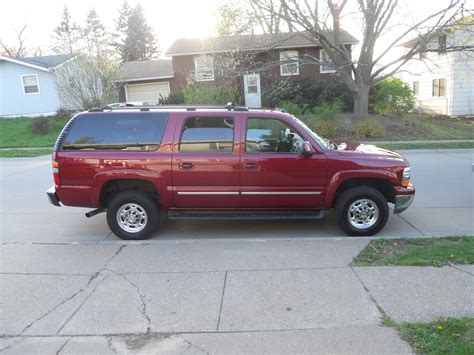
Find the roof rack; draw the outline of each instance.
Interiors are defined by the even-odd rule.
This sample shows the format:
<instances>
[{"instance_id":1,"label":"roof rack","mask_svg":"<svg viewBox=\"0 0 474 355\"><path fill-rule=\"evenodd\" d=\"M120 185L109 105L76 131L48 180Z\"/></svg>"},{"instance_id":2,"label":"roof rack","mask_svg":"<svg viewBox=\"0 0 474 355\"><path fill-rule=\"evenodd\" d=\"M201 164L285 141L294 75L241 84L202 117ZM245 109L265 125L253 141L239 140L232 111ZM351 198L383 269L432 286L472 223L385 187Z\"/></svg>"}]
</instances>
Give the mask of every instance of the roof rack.
<instances>
[{"instance_id":1,"label":"roof rack","mask_svg":"<svg viewBox=\"0 0 474 355\"><path fill-rule=\"evenodd\" d=\"M248 111L248 107L236 105L229 101L225 106L213 105L195 105L191 106L185 105L143 105L129 106L115 107L106 105L99 108L93 108L88 110L88 112L99 112L119 110L132 110L149 111L152 109L159 109L163 110L170 109L184 109L187 111L196 111L199 109L225 109L229 111Z\"/></svg>"}]
</instances>

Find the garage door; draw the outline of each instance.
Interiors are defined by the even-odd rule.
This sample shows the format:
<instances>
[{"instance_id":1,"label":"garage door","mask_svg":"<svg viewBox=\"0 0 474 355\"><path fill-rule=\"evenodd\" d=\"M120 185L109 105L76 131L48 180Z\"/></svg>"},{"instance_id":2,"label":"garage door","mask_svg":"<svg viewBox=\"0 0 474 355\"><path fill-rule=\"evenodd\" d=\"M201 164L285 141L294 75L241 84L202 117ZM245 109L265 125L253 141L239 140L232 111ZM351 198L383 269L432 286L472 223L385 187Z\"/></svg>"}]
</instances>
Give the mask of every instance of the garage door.
<instances>
[{"instance_id":1,"label":"garage door","mask_svg":"<svg viewBox=\"0 0 474 355\"><path fill-rule=\"evenodd\" d=\"M160 95L164 98L168 97L169 93L169 82L159 82L161 83L139 84L132 84L126 85L127 99L128 102L136 101L140 101L147 102L150 104L157 104L160 97Z\"/></svg>"}]
</instances>

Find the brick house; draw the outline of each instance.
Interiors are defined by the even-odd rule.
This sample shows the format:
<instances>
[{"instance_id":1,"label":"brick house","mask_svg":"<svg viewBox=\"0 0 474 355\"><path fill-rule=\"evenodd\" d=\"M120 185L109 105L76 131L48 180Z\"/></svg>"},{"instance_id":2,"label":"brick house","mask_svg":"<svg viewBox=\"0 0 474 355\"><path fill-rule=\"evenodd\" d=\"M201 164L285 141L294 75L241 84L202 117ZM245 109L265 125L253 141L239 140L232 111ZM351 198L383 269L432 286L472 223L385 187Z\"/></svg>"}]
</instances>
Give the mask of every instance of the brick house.
<instances>
[{"instance_id":1,"label":"brick house","mask_svg":"<svg viewBox=\"0 0 474 355\"><path fill-rule=\"evenodd\" d=\"M160 97L167 97L169 93L177 92L191 82L197 85L236 85L247 107L262 107L262 96L274 87L275 83L306 78L317 80L326 80L336 73L331 67L329 59L319 45L308 39L303 32L289 33L247 35L198 39L179 39L174 42L165 54L172 59L138 62L128 62L115 74L114 80L119 86L119 101L145 101L151 104L158 103ZM358 41L344 30L339 30L338 34L341 41L349 51ZM333 31L327 33L328 38L334 35Z\"/></svg>"}]
</instances>

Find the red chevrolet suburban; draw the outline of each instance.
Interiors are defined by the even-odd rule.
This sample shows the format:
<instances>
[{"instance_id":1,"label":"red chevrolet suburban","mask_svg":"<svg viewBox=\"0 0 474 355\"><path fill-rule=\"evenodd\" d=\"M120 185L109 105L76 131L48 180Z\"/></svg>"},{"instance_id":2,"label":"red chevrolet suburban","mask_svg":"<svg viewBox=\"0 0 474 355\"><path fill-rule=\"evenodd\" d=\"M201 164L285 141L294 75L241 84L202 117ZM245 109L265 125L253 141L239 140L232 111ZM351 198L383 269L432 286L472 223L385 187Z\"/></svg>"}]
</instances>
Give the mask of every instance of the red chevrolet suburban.
<instances>
[{"instance_id":1,"label":"red chevrolet suburban","mask_svg":"<svg viewBox=\"0 0 474 355\"><path fill-rule=\"evenodd\" d=\"M285 112L274 110L255 110L229 104L224 107L106 107L77 114L67 123L57 139L52 158L54 186L47 191L50 202L56 206L62 205L94 208L86 217L105 211L109 228L121 239L144 239L150 237L158 227L160 211L167 210L168 218L181 219L272 219L319 219L324 217L325 211L334 208L339 225L349 235L373 235L383 228L389 216L388 203L394 203L394 213L399 213L408 208L414 197L415 189L410 183L410 164L398 153L370 145L338 143L323 139L297 118Z\"/></svg>"}]
</instances>

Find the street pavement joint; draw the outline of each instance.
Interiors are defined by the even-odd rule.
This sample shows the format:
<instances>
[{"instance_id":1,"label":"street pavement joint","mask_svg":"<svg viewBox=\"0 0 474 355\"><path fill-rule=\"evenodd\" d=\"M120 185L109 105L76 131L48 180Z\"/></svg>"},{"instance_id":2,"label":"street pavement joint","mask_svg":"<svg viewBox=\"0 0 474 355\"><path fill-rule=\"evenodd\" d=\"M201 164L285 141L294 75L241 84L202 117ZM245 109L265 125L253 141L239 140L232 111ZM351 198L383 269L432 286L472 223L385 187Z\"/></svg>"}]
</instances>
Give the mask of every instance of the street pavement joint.
<instances>
[{"instance_id":1,"label":"street pavement joint","mask_svg":"<svg viewBox=\"0 0 474 355\"><path fill-rule=\"evenodd\" d=\"M225 291L227 280L228 271L225 271L224 281L223 286L221 298L219 313L217 325L216 331L219 331L221 317L223 304L224 299Z\"/></svg>"}]
</instances>

